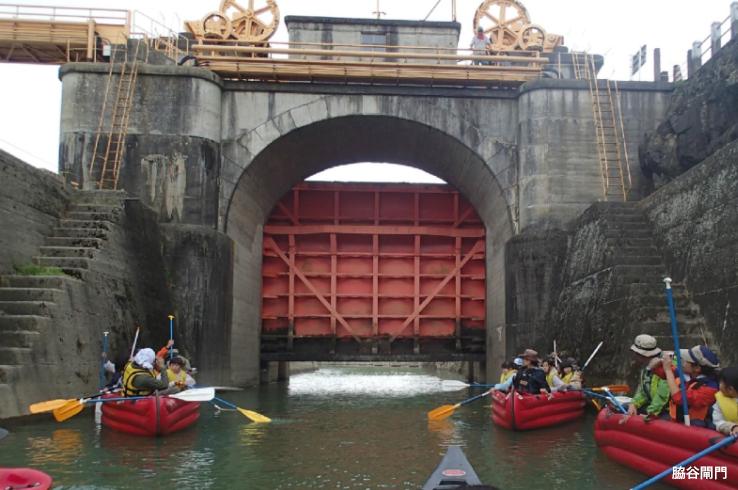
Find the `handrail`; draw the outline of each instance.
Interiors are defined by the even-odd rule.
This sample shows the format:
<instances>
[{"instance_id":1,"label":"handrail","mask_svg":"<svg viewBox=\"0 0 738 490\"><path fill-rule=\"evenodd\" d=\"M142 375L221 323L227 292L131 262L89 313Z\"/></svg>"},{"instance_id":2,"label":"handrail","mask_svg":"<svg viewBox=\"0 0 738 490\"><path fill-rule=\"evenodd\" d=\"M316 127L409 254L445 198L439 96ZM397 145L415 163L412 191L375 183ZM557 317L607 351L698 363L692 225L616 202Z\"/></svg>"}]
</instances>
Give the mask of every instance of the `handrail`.
<instances>
[{"instance_id":1,"label":"handrail","mask_svg":"<svg viewBox=\"0 0 738 490\"><path fill-rule=\"evenodd\" d=\"M383 59L400 59L404 60L411 59L437 60L463 61L467 60L476 61L523 63L544 65L548 62L548 58L536 57L508 56L492 55L488 56L472 55L446 55L440 54L434 55L422 53L405 53L362 51L294 49L284 48L266 48L246 46L226 46L194 45L190 48L195 52L210 52L244 54L275 54L321 56L360 58Z\"/></svg>"},{"instance_id":2,"label":"handrail","mask_svg":"<svg viewBox=\"0 0 738 490\"><path fill-rule=\"evenodd\" d=\"M0 17L11 16L10 18L37 17L43 17L49 20L56 20L61 18L87 20L92 19L96 21L104 20L113 21L120 23L115 25L130 25L131 15L130 11L119 9L93 8L60 7L56 6L32 6L12 4L0 4ZM46 13L41 11L46 9ZM111 15L114 13L119 15Z\"/></svg>"}]
</instances>

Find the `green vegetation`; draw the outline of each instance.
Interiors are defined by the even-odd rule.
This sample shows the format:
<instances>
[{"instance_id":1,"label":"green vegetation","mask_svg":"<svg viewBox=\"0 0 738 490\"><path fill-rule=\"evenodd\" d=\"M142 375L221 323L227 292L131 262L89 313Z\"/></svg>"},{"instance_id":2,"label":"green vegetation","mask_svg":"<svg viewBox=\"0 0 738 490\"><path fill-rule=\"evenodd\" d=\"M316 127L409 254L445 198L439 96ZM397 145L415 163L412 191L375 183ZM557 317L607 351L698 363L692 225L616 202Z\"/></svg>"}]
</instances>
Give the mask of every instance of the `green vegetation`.
<instances>
[{"instance_id":1,"label":"green vegetation","mask_svg":"<svg viewBox=\"0 0 738 490\"><path fill-rule=\"evenodd\" d=\"M17 274L25 276L51 276L64 275L64 273L61 269L53 267L44 267L33 264L20 265L22 266L16 265L15 268Z\"/></svg>"}]
</instances>

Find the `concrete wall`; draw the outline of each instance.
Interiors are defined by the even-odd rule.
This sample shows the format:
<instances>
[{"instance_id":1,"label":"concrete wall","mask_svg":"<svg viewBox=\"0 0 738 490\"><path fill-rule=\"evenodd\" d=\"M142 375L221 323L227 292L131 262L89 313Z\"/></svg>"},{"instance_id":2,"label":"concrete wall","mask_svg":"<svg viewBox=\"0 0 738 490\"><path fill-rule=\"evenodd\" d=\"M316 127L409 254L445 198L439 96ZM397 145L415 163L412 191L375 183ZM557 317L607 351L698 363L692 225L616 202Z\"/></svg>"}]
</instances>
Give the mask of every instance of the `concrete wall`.
<instances>
[{"instance_id":1,"label":"concrete wall","mask_svg":"<svg viewBox=\"0 0 738 490\"><path fill-rule=\"evenodd\" d=\"M460 90L430 88L224 82L210 72L194 68L144 66L141 70L121 180L125 189L156 208L161 222L200 226L198 244L218 243L201 257L200 273L224 269L228 240L209 236L213 229L233 239L230 263L233 268L231 285L215 284L216 291L229 290L227 305L219 304L217 317L226 310L230 320L217 335L228 339L232 382L244 384L258 380L262 230L262 224L282 195L307 177L332 166L364 161L391 162L418 167L442 178L460 190L475 207L487 225L488 326L488 371L493 374L512 344L524 343L520 338L505 340L509 324L545 322L544 298L516 299L516 312L508 316L506 242L516 233L569 229L590 204L603 198L588 83L568 80L541 80L524 85L519 91L476 89ZM62 167L87 185L90 179L78 162L88 160L98 121L107 74L103 67L70 64L63 67ZM621 84L627 136L632 139L656 127L669 95L670 85ZM205 295L191 279L179 274L173 284L180 302L191 293L205 302ZM643 196L634 144L629 148L636 187L632 198ZM174 237L169 256L187 256L190 252L180 253ZM196 339L203 327L194 324L186 327ZM525 280L527 272L518 270L513 281ZM520 305L529 305L535 311L525 312ZM547 247L547 237L538 245ZM553 280L550 271L542 275Z\"/></svg>"},{"instance_id":2,"label":"concrete wall","mask_svg":"<svg viewBox=\"0 0 738 490\"><path fill-rule=\"evenodd\" d=\"M54 227L58 226L58 220L69 204L73 190L71 186L62 185L58 175L33 168L0 149L0 220L2 224L0 236L0 274L8 274L13 272L15 266L30 264L38 254L38 247L44 245L45 237L50 235Z\"/></svg>"},{"instance_id":3,"label":"concrete wall","mask_svg":"<svg viewBox=\"0 0 738 490\"><path fill-rule=\"evenodd\" d=\"M461 24L454 22L432 22L393 20L289 16L284 19L289 35L289 42L298 44L299 49L324 49L357 51L362 49L362 34L378 34L386 36L387 52L400 51L390 47L394 46L453 49L458 48ZM302 45L298 43L314 43L354 45L357 47L324 47ZM402 50L403 52L436 54L433 50L419 49L417 50ZM341 58L346 61L356 60L356 58ZM455 54L455 51L447 51L443 54ZM420 60L408 60L408 62L420 62ZM386 61L397 62L394 58ZM314 59L319 59L322 57L308 57ZM382 57L376 61L385 61ZM453 60L444 63L455 63Z\"/></svg>"},{"instance_id":4,"label":"concrete wall","mask_svg":"<svg viewBox=\"0 0 738 490\"><path fill-rule=\"evenodd\" d=\"M108 347L110 355L130 347L136 327L141 326L139 345L160 348L169 336L167 315L175 311L166 284L166 271L161 253L162 239L158 230L156 214L135 200L120 200L120 193L101 197L96 194L73 190L44 171L21 162L0 151L0 195L4 206L15 211L0 213L0 228L9 241L1 243L0 256L12 256L12 262L4 261L0 279L0 333L17 332L0 342L0 419L26 414L31 403L57 398L72 398L95 392L98 388L103 331L110 332ZM13 262L30 263L43 253L38 249L60 224L58 220L81 204L97 203L115 207L114 218L98 231L102 245L75 278L67 275L48 277L14 275L10 269ZM70 264L80 259L68 259Z\"/></svg>"},{"instance_id":5,"label":"concrete wall","mask_svg":"<svg viewBox=\"0 0 738 490\"><path fill-rule=\"evenodd\" d=\"M738 142L734 142L657 191L638 205L646 214L653 227L653 234L664 256L669 272L674 280L685 284L705 321L705 333L719 349L722 366L737 365L738 354L733 347L738 340L738 189L735 184L738 180Z\"/></svg>"},{"instance_id":6,"label":"concrete wall","mask_svg":"<svg viewBox=\"0 0 738 490\"><path fill-rule=\"evenodd\" d=\"M593 116L593 109L588 82L583 80L538 80L521 86L518 106L519 116L519 194L520 230L560 228L569 229L574 220L592 203L604 198ZM639 167L637 143L646 132L654 129L662 119L670 97L671 84L620 82L619 87L622 99L622 107L633 185L629 200L640 200L646 193L646 180Z\"/></svg>"}]
</instances>

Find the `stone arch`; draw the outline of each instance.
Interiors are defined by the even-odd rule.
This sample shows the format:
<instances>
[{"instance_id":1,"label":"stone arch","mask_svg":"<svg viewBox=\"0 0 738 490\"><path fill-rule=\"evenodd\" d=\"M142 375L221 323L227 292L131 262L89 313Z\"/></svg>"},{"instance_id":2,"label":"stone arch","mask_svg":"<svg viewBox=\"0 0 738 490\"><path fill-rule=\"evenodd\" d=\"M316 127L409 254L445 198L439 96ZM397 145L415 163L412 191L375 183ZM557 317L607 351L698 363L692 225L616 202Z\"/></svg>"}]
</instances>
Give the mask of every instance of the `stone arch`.
<instances>
[{"instance_id":1,"label":"stone arch","mask_svg":"<svg viewBox=\"0 0 738 490\"><path fill-rule=\"evenodd\" d=\"M515 170L515 154L499 142L481 141L478 130L463 125L455 115L443 115L446 131L402 117L374 114L327 117L315 107L314 102L280 115L243 135L224 157L223 165L228 165L236 183L229 187L227 179L222 185L221 229L234 240L233 306L231 328L231 366L244 350L252 349L248 358L258 359L261 290L262 227L273 208L286 192L309 176L334 166L365 161L390 162L419 168L439 177L458 189L475 208L485 224L487 232L487 336L488 360L496 360L504 355L505 294L504 245L514 232L514 184L514 174L504 177L506 171ZM234 382L249 382L241 379L235 369ZM491 164L502 169L497 177ZM507 178L503 185L499 177Z\"/></svg>"}]
</instances>

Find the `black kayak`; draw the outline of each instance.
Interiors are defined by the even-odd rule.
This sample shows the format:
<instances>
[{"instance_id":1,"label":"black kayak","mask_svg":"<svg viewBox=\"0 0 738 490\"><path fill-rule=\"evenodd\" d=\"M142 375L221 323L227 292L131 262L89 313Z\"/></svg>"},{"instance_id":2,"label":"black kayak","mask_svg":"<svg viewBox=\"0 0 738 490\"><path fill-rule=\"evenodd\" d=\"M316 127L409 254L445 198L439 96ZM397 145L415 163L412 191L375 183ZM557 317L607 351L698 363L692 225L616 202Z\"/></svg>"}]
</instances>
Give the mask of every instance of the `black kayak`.
<instances>
[{"instance_id":1,"label":"black kayak","mask_svg":"<svg viewBox=\"0 0 738 490\"><path fill-rule=\"evenodd\" d=\"M459 446L450 446L447 451L441 462L427 482L423 486L421 490L443 490L455 488L463 484L470 485L482 485L482 483L476 474Z\"/></svg>"}]
</instances>

